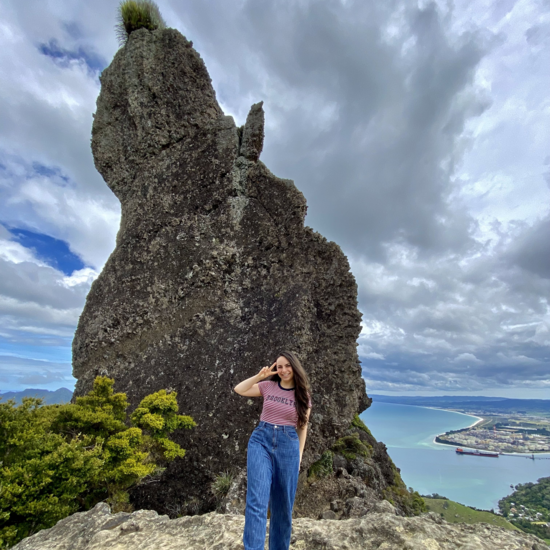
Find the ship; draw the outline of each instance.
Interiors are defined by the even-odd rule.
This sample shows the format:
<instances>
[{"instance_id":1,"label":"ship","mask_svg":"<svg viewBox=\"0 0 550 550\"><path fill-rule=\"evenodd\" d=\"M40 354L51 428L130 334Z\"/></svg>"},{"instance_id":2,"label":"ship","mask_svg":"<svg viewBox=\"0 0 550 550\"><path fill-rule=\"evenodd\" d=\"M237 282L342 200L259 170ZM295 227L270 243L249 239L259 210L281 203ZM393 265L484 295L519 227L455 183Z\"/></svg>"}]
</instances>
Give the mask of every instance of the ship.
<instances>
[{"instance_id":1,"label":"ship","mask_svg":"<svg viewBox=\"0 0 550 550\"><path fill-rule=\"evenodd\" d=\"M456 448L456 453L465 455L469 455L485 457L489 457L498 458L499 454L498 453L482 452L478 450L465 450L461 448Z\"/></svg>"}]
</instances>

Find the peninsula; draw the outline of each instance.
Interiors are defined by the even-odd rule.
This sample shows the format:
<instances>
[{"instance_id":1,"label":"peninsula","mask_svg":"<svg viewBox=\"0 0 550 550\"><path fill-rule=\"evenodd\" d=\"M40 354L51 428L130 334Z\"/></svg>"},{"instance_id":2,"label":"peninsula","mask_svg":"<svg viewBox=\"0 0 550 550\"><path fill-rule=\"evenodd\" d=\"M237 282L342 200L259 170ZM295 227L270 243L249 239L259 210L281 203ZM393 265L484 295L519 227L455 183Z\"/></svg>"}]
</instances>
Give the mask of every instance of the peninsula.
<instances>
[{"instance_id":1,"label":"peninsula","mask_svg":"<svg viewBox=\"0 0 550 550\"><path fill-rule=\"evenodd\" d=\"M550 452L550 420L530 416L524 417L513 415L482 417L482 420L467 428L447 432L436 436L435 441L442 444L467 447L474 449L484 450L501 453L532 453Z\"/></svg>"},{"instance_id":2,"label":"peninsula","mask_svg":"<svg viewBox=\"0 0 550 550\"><path fill-rule=\"evenodd\" d=\"M550 452L550 400L538 400L461 396L437 396L433 397L372 395L374 402L381 402L435 408L466 414L480 418L473 425L463 429L450 431L435 437L437 443L501 453L524 453L529 454Z\"/></svg>"}]
</instances>

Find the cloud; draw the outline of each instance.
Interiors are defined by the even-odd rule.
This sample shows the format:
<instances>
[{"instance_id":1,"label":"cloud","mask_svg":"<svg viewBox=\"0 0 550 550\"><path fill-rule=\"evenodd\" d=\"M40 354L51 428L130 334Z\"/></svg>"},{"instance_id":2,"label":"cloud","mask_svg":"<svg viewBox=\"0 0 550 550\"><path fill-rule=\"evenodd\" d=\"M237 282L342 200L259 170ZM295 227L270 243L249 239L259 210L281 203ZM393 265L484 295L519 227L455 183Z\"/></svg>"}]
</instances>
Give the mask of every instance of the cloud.
<instances>
[{"instance_id":1,"label":"cloud","mask_svg":"<svg viewBox=\"0 0 550 550\"><path fill-rule=\"evenodd\" d=\"M107 66L107 62L101 57L96 54L92 51L86 51L81 45L76 52L61 47L56 39L50 39L48 43L43 43L38 45L38 50L43 54L49 57L62 68L68 68L75 61L82 61L87 65L89 70L93 73L102 71Z\"/></svg>"},{"instance_id":2,"label":"cloud","mask_svg":"<svg viewBox=\"0 0 550 550\"><path fill-rule=\"evenodd\" d=\"M97 14L84 21L79 18L92 9L84 8L77 14L66 2L54 2L47 7L34 3L31 10L26 2L7 2L0 28L0 73L8 75L0 91L0 198L0 220L9 226L32 230L67 242L72 250L87 264L100 269L113 248L120 215L118 202L95 169L89 143L92 118L99 89L99 70L117 49L111 48L107 56L100 50L105 44L99 41L92 45L86 27L93 21L99 22ZM74 14L79 21L69 20Z\"/></svg>"},{"instance_id":3,"label":"cloud","mask_svg":"<svg viewBox=\"0 0 550 550\"><path fill-rule=\"evenodd\" d=\"M51 169L49 175L44 175L45 169L29 163L20 158L0 152L0 161L4 166L0 176L0 219L9 228L30 230L35 233L46 235L65 242L71 253L80 258L84 264L100 270L114 247L120 216L120 206L115 198L112 203L101 198L92 196L80 185L62 175L58 169ZM103 182L102 187L107 188Z\"/></svg>"},{"instance_id":4,"label":"cloud","mask_svg":"<svg viewBox=\"0 0 550 550\"><path fill-rule=\"evenodd\" d=\"M281 10L275 4L246 2L241 10L218 2L219 10L228 16L212 22L198 7L185 17L191 32L205 33L202 25L214 25L204 48L209 56L215 48L214 80L230 111L244 116L252 96L265 101L267 127L264 160L277 174L294 179L309 201L308 223L342 245L349 252L381 259L385 244L398 240L427 252L468 246L474 222L462 208L450 207L450 176L460 156L459 138L469 117L480 115L490 104L486 96L475 88L474 75L479 62L490 50L492 37L478 31L453 35L444 13L432 3L421 9L408 4L389 2L382 7L369 2L301 2ZM248 59L248 70L228 57ZM240 29L238 41L230 36L235 25ZM234 90L248 90L242 97L235 96ZM231 47L220 49L233 39ZM226 62L226 71L217 67Z\"/></svg>"},{"instance_id":5,"label":"cloud","mask_svg":"<svg viewBox=\"0 0 550 550\"><path fill-rule=\"evenodd\" d=\"M0 355L0 384L2 389L24 389L30 386L35 387L39 386L46 389L56 389L62 386L73 388L74 380L71 375L71 367L70 363L56 362L40 360L35 360L28 358L5 355Z\"/></svg>"},{"instance_id":6,"label":"cloud","mask_svg":"<svg viewBox=\"0 0 550 550\"><path fill-rule=\"evenodd\" d=\"M470 353L461 353L456 357L452 360L453 362L464 366L468 368L471 365L479 365L483 364L483 361L479 360L476 356Z\"/></svg>"},{"instance_id":7,"label":"cloud","mask_svg":"<svg viewBox=\"0 0 550 550\"><path fill-rule=\"evenodd\" d=\"M507 252L507 259L520 268L545 279L550 279L550 216L548 216L529 227L525 228L521 235L511 243Z\"/></svg>"},{"instance_id":8,"label":"cloud","mask_svg":"<svg viewBox=\"0 0 550 550\"><path fill-rule=\"evenodd\" d=\"M263 100L266 113L266 137L262 159L276 175L293 179L308 201L308 224L343 247L357 280L363 325L358 347L369 391L448 392L516 391L525 397L548 384L550 377L550 253L547 236L550 226L548 71L544 71L550 28L549 10L535 0L497 2L490 0L467 7L440 2L306 0L292 3L213 0L208 3L165 0L159 4L166 21L190 38L207 64L221 106L242 125L252 103ZM104 0L89 4L55 0L47 5L7 0L0 29L0 72L7 75L0 94L0 344L25 356L69 353L70 342L87 290L113 248L120 215L119 204L94 168L89 141L101 69L116 53L115 4ZM7 233L9 228L27 230L65 242L86 267L67 276ZM42 376L38 362L34 376Z\"/></svg>"},{"instance_id":9,"label":"cloud","mask_svg":"<svg viewBox=\"0 0 550 550\"><path fill-rule=\"evenodd\" d=\"M14 236L2 226L0 234L0 351L0 382L5 390L23 389L29 384L52 388L73 383L70 360L70 345L88 290L98 273L90 268L77 269L69 276L46 264L36 256L34 251L12 240Z\"/></svg>"}]
</instances>

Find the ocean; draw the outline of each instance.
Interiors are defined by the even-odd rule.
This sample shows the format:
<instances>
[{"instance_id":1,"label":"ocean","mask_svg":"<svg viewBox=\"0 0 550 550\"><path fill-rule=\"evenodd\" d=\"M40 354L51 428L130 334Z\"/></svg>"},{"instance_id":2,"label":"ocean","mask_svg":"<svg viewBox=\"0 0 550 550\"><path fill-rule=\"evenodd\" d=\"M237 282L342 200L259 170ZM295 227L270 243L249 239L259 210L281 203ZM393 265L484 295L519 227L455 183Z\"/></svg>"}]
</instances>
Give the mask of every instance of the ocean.
<instances>
[{"instance_id":1,"label":"ocean","mask_svg":"<svg viewBox=\"0 0 550 550\"><path fill-rule=\"evenodd\" d=\"M535 482L538 478L550 476L550 454L534 455L548 459L531 460L521 456L502 456L491 458L457 455L454 447L434 443L435 436L446 431L465 428L477 421L476 417L449 411L413 406L373 402L370 408L360 415L376 439L385 443L389 454L395 464L401 471L401 475L405 483L423 495L437 493L462 504L488 510L497 508L499 500L513 491L510 486L520 483Z\"/></svg>"}]
</instances>

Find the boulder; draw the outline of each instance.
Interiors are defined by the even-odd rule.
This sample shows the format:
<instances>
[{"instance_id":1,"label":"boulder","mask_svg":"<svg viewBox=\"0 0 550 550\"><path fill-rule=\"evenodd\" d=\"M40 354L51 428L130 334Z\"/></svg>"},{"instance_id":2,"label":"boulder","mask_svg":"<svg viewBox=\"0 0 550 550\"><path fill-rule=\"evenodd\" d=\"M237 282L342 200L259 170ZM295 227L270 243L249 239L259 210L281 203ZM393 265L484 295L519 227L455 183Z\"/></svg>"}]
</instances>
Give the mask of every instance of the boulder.
<instances>
[{"instance_id":1,"label":"boulder","mask_svg":"<svg viewBox=\"0 0 550 550\"><path fill-rule=\"evenodd\" d=\"M142 485L132 492L133 505L175 515L206 512L217 506L209 487L217 475L228 470L240 476L246 464L246 442L260 415L262 401L236 395L231 388L273 362L281 350L297 351L311 380L313 409L302 467L303 472L348 429L354 416L369 406L356 349L361 317L357 307L357 287L347 259L338 246L304 225L307 202L292 181L275 177L259 159L264 140L264 114L262 102L253 105L243 129L221 111L204 63L189 41L174 29L152 31L136 30L103 72L92 132L92 149L96 167L121 203L122 217L115 248L88 295L73 342L73 372L77 380L75 397L89 391L97 374L115 379L115 390L127 393L132 410L143 397L162 388L177 392L180 413L191 415L199 427L173 435L188 454L170 465L159 480Z\"/></svg>"},{"instance_id":2,"label":"boulder","mask_svg":"<svg viewBox=\"0 0 550 550\"><path fill-rule=\"evenodd\" d=\"M198 516L189 516L171 520L166 516L158 516L156 512L143 510L129 514L111 514L108 505L101 503L90 511L75 514L57 523L53 528L41 531L15 545L12 550L121 550L130 548L136 550L205 550L243 550L242 537L244 525L244 517L240 515L223 515L213 512ZM548 548L543 541L534 536L485 524L449 524L434 513L413 518L399 517L389 513L372 513L365 517L334 522L330 513L324 520L294 519L290 550L535 550L544 550ZM266 550L269 541L266 536Z\"/></svg>"}]
</instances>

